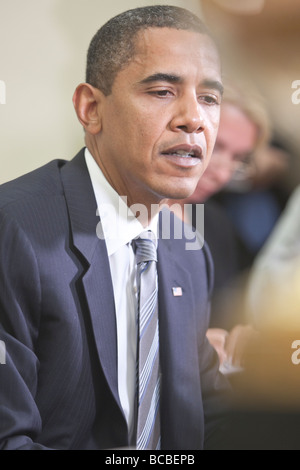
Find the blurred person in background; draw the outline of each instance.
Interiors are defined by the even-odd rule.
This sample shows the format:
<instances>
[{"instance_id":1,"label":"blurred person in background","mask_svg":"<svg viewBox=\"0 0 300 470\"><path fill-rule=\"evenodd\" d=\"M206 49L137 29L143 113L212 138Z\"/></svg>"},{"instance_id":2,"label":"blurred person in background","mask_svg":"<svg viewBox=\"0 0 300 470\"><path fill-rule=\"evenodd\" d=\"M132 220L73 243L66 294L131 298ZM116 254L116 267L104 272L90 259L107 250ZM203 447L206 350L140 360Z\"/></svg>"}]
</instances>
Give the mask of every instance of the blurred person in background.
<instances>
[{"instance_id":1,"label":"blurred person in background","mask_svg":"<svg viewBox=\"0 0 300 470\"><path fill-rule=\"evenodd\" d=\"M237 341L236 355L243 358L243 372L232 377L236 396L234 401L235 405L232 415L232 428L234 432L229 438L226 448L242 449L299 450L300 401L299 397L300 383L300 317L299 313L300 299L300 218L299 210L300 200L300 184L294 190L270 237L255 260L248 277L244 306L249 321L255 328L255 335L248 330L248 336L239 337ZM235 331L235 337L240 332Z\"/></svg>"},{"instance_id":2,"label":"blurred person in background","mask_svg":"<svg viewBox=\"0 0 300 470\"><path fill-rule=\"evenodd\" d=\"M224 208L234 227L243 248L240 252L240 267L245 270L250 268L256 256L263 247L271 233L287 202L290 193L284 186L285 177L289 169L290 155L284 144L274 139L269 143L258 149L246 163L246 169L241 165L237 170L226 187L215 198Z\"/></svg>"},{"instance_id":3,"label":"blurred person in background","mask_svg":"<svg viewBox=\"0 0 300 470\"><path fill-rule=\"evenodd\" d=\"M299 210L300 202L300 184L293 192L287 204L272 233L260 254L257 256L249 275L249 280L247 288L247 311L250 320L260 329L269 324L273 324L280 325L281 323L295 325L300 325L300 319L299 311L300 299L300 214Z\"/></svg>"}]
</instances>

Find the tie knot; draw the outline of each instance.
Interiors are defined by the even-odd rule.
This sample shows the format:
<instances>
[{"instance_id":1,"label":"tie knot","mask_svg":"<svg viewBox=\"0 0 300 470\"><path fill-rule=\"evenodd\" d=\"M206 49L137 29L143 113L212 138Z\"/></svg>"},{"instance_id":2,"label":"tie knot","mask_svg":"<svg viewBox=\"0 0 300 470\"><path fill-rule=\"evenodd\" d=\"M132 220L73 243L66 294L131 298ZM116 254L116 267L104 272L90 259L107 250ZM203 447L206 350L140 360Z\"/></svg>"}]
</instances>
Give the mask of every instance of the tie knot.
<instances>
[{"instance_id":1,"label":"tie knot","mask_svg":"<svg viewBox=\"0 0 300 470\"><path fill-rule=\"evenodd\" d=\"M135 251L137 264L144 262L153 261L157 261L157 254L155 237L152 231L146 231L141 233L141 235L133 240L133 246Z\"/></svg>"}]
</instances>

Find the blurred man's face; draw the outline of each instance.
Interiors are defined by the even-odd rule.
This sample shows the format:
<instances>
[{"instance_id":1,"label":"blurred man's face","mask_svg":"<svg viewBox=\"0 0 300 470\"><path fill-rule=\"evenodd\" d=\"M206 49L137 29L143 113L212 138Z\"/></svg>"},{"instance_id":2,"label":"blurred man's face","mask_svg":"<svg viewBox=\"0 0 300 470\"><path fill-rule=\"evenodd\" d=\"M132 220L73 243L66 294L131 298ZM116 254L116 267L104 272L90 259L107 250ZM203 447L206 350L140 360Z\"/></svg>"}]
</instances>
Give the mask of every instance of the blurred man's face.
<instances>
[{"instance_id":1,"label":"blurred man's face","mask_svg":"<svg viewBox=\"0 0 300 470\"><path fill-rule=\"evenodd\" d=\"M119 194L127 196L129 204L138 203L149 204L156 203L166 198L184 198L192 194L211 157L218 128L222 89L219 57L213 42L205 35L192 32L167 28L150 28L138 36L137 55L126 67L119 72L114 82L111 95L101 98L101 130L97 139L98 155L98 163L110 183Z\"/></svg>"},{"instance_id":2,"label":"blurred man's face","mask_svg":"<svg viewBox=\"0 0 300 470\"><path fill-rule=\"evenodd\" d=\"M239 109L235 105L227 103L222 104L219 129L213 154L207 169L198 184L196 190L190 199L190 202L203 202L214 194L221 190L231 179L239 166L252 153L255 148L258 136L258 130L256 125Z\"/></svg>"}]
</instances>

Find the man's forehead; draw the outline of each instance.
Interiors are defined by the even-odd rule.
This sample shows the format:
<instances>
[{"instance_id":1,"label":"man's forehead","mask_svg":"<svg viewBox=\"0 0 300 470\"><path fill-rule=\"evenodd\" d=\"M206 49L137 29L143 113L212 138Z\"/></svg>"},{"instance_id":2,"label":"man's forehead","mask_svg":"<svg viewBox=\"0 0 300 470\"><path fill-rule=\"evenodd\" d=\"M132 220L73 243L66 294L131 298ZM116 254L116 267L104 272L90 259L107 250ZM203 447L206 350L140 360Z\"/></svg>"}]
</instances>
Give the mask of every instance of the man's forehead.
<instances>
[{"instance_id":1,"label":"man's forehead","mask_svg":"<svg viewBox=\"0 0 300 470\"><path fill-rule=\"evenodd\" d=\"M143 69L145 82L151 80L151 77L155 79L163 78L163 75L175 76L173 81L177 81L185 70L185 66L200 70L209 69L212 76L207 78L207 80L216 80L220 82L221 71L219 54L214 43L210 37L205 34L187 30L179 30L171 28L150 28L140 33L135 46L135 54L130 62L134 63ZM217 87L222 88L218 84ZM180 73L175 73L180 70Z\"/></svg>"},{"instance_id":2,"label":"man's forehead","mask_svg":"<svg viewBox=\"0 0 300 470\"><path fill-rule=\"evenodd\" d=\"M210 48L214 50L217 58L218 54L217 49L215 44L211 37L204 33L196 31L183 29L179 29L168 27L164 27L160 28L156 27L151 27L140 31L136 35L134 40L135 48L135 55L148 55L153 48L156 48L156 54L159 50L160 46L164 49L171 52L175 47L181 43L186 43L187 41L193 43L194 45L198 43L198 48L193 52L197 54L201 48Z\"/></svg>"}]
</instances>

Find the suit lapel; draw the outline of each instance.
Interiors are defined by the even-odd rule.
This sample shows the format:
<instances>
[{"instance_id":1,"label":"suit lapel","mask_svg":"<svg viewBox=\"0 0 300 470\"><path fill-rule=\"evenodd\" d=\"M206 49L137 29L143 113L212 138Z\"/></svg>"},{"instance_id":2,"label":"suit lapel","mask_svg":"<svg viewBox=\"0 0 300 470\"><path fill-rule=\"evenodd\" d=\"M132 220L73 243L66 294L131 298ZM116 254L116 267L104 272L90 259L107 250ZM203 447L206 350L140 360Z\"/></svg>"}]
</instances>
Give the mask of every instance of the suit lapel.
<instances>
[{"instance_id":1,"label":"suit lapel","mask_svg":"<svg viewBox=\"0 0 300 470\"><path fill-rule=\"evenodd\" d=\"M186 329L189 322L186 321L194 311L194 300L191 294L192 290L191 275L189 271L185 268L186 263L184 258L182 259L183 253L181 245L182 240L173 240L172 233L176 233L176 228L173 228L173 224L179 223L177 218L170 222L171 228L171 235L165 238L159 233L158 252L159 299L159 304L161 316L160 321L166 328L162 328L162 332L169 345L175 339L181 336L185 337ZM180 288L174 292L173 288ZM161 221L163 220L161 215Z\"/></svg>"},{"instance_id":2,"label":"suit lapel","mask_svg":"<svg viewBox=\"0 0 300 470\"><path fill-rule=\"evenodd\" d=\"M191 283L190 274L177 260L170 248L171 244L167 241L159 241L158 258L159 292L160 332L161 337L160 339L162 358L163 363L165 363L165 369L170 368L170 364L175 361L174 365L177 370L180 366L180 362L183 358L177 356L176 352L181 351L182 341L185 342L187 335L190 335L191 316L195 310L194 301L191 295ZM173 288L179 288L180 295L174 295Z\"/></svg>"},{"instance_id":3,"label":"suit lapel","mask_svg":"<svg viewBox=\"0 0 300 470\"><path fill-rule=\"evenodd\" d=\"M201 392L199 376L199 364L196 352L198 347L196 313L190 272L184 268L184 261L181 257L183 252L181 242L176 240L159 240L158 249L159 302L160 346L160 356L162 376L162 444L165 448L175 448L173 443L183 450L192 444L189 428L195 429L195 442L198 438L198 431L201 418L198 404L200 400ZM182 293L182 295L174 295L173 288L179 288L174 294ZM199 395L199 400L195 399Z\"/></svg>"},{"instance_id":4,"label":"suit lapel","mask_svg":"<svg viewBox=\"0 0 300 470\"><path fill-rule=\"evenodd\" d=\"M102 368L115 399L121 409L118 393L117 364L117 340L115 311L113 290L109 264L105 241L98 238L95 230L100 223L96 213L97 207L92 186L85 162L84 149L61 169L62 179L69 215L74 247L85 268L85 273L82 280L89 308L95 341Z\"/></svg>"}]
</instances>

